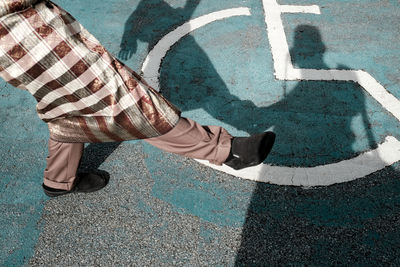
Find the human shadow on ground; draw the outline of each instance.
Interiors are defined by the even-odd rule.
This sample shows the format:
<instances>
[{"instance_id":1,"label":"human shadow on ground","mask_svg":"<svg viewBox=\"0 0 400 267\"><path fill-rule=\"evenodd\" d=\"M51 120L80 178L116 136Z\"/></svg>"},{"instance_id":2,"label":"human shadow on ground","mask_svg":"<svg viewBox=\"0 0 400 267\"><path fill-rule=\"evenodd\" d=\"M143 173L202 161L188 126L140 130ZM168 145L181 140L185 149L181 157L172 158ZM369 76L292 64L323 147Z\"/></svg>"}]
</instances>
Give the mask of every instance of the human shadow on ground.
<instances>
[{"instance_id":1,"label":"human shadow on ground","mask_svg":"<svg viewBox=\"0 0 400 267\"><path fill-rule=\"evenodd\" d=\"M120 49L118 56L123 60L128 60L134 55L137 49L137 41L146 42L151 47L163 36L171 29L190 19L193 12L201 0L188 0L183 8L172 8L167 2L160 0L147 0L140 2L138 6L126 21L123 36L120 45ZM84 149L84 153L80 164L79 171L97 170L105 174L105 171L98 170L101 164L117 149L121 142L111 142L109 143L94 143L90 144ZM153 29L155 23L163 26L162 29Z\"/></svg>"},{"instance_id":2,"label":"human shadow on ground","mask_svg":"<svg viewBox=\"0 0 400 267\"><path fill-rule=\"evenodd\" d=\"M160 76L161 93L169 100L184 112L201 109L218 120L248 134L262 132L272 127L277 135L277 140L268 162L274 165L295 166L313 166L335 162L354 157L359 153L353 146L356 138L363 138L368 141L364 145L365 149L375 148L376 144L369 123L365 108L365 95L359 85L351 82L338 82L314 81L300 82L293 88L282 88L283 95L275 103L273 99L264 100L271 105L261 106L255 104L249 99L242 99L230 92L228 86L218 73L208 55L191 35L187 35L177 43L163 60ZM147 42L149 51L164 36L173 29L189 20L200 0L187 0L183 8L174 8L162 0L141 1L126 23L121 44L120 57L125 60L130 58L136 50L138 41ZM296 29L296 42L292 50L294 64L301 68L329 69L323 61L325 47L317 28L303 24ZM354 134L351 123L357 116L361 118L362 132ZM347 69L346 65L337 68Z\"/></svg>"},{"instance_id":3,"label":"human shadow on ground","mask_svg":"<svg viewBox=\"0 0 400 267\"><path fill-rule=\"evenodd\" d=\"M94 171L105 174L109 176L108 172L99 169L101 165L118 147L122 142L109 142L105 143L91 143L85 148L80 164L78 172Z\"/></svg>"},{"instance_id":4,"label":"human shadow on ground","mask_svg":"<svg viewBox=\"0 0 400 267\"><path fill-rule=\"evenodd\" d=\"M123 60L128 60L136 53L139 40L148 44L148 51L165 35L171 30L182 24L190 19L200 0L187 0L184 7L180 8L174 8L165 1L161 0L142 0L134 11L129 17L125 23L123 35L120 44L121 49L118 56Z\"/></svg>"},{"instance_id":5,"label":"human shadow on ground","mask_svg":"<svg viewBox=\"0 0 400 267\"><path fill-rule=\"evenodd\" d=\"M368 140L363 144L366 149L375 148L376 144L374 137L370 129L370 125L365 107L365 96L362 88L357 83L340 81L331 82L327 81L314 81L300 82L293 88L288 88L285 83L282 89L283 94L277 102L272 99L264 100L271 105L259 106L249 99L242 99L230 92L229 88L220 76L207 55L190 34L174 46L174 54L164 58L160 77L161 91L163 95L183 111L201 109L220 121L249 134L265 131L271 127L277 135L277 141L268 162L275 165L294 166L313 166L335 162L356 156L359 152L354 148L355 138L362 138ZM292 50L294 64L301 68L330 69L323 61L325 46L322 41L318 29L312 26L302 25L296 29L296 42ZM360 129L359 133L354 133L352 127L353 119L360 117ZM345 66L339 66L338 69L349 69Z\"/></svg>"},{"instance_id":6,"label":"human shadow on ground","mask_svg":"<svg viewBox=\"0 0 400 267\"><path fill-rule=\"evenodd\" d=\"M398 170L392 167L388 167L383 170L352 182L325 187L308 188L276 186L262 183L256 183L243 226L241 244L236 260L235 266L293 265L370 265L399 262L398 257L400 249L392 246L400 239L400 232L397 227L400 217L400 182L396 178L399 174ZM289 121L301 127L292 127L292 137L301 142L311 139L306 148L320 147L318 157L323 157L322 164L329 159L324 157L339 154L346 150L355 153L352 149L357 138L365 138L369 148L377 147L376 140L370 126L364 102L365 97L361 87L349 82L308 82L299 83L283 100L271 106L270 110L286 110ZM328 69L323 60L325 48L317 28L305 24L296 28L294 45L290 51L294 65L300 68ZM356 126L363 128L364 136L357 136L353 132L352 121L357 115L361 123ZM306 115L311 113L317 116L311 118ZM347 69L344 65L339 69ZM312 124L307 122L313 120Z\"/></svg>"},{"instance_id":7,"label":"human shadow on ground","mask_svg":"<svg viewBox=\"0 0 400 267\"><path fill-rule=\"evenodd\" d=\"M367 263L371 258L378 262L390 262L398 251L392 246L400 237L398 227L400 203L400 181L392 179L398 172L393 168L387 168L377 174L351 183L322 188L307 189L256 183L243 227L241 244L236 259L236 265L305 264L326 264ZM355 149L355 141L361 138L365 140L365 150L375 148L377 144L369 122L365 105L365 94L360 86L351 82L308 81L299 83L293 88L283 87L284 95L280 100L266 107L258 107L250 100L240 98L232 94L207 55L192 36L188 35L172 48L176 51L173 56L167 55L162 64L160 80L162 94L183 111L202 109L213 117L249 134L265 130L273 126L277 136L277 143L268 161L275 165L298 166L312 166L334 162L353 157L359 153L359 149ZM188 21L199 1L187 1L185 8L173 8L162 0L141 1L126 23L119 56L125 60L130 58L136 50L138 40L148 43L148 52L166 34L176 27ZM300 68L329 69L323 60L325 48L317 27L302 25L295 29L296 41L291 51L293 64ZM351 123L357 118L360 131L355 133ZM341 70L347 66L339 66Z\"/></svg>"},{"instance_id":8,"label":"human shadow on ground","mask_svg":"<svg viewBox=\"0 0 400 267\"><path fill-rule=\"evenodd\" d=\"M395 168L389 167L381 171L351 182L331 186L306 189L299 187L280 186L261 183L256 184L247 213L246 219L242 231L241 245L237 253L235 266L284 266L309 265L314 266L357 265L361 266L390 265L396 265L400 263L400 249L398 245L400 238L400 230L398 226L400 219L400 193L399 166Z\"/></svg>"}]
</instances>

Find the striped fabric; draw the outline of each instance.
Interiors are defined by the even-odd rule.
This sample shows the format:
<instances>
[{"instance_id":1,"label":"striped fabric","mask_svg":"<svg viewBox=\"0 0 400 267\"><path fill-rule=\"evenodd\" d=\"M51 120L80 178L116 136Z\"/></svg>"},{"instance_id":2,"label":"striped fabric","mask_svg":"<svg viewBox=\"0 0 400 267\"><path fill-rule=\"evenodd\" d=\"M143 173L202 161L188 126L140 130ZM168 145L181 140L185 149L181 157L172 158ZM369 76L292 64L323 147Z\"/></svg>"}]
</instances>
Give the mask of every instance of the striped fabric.
<instances>
[{"instance_id":1,"label":"striped fabric","mask_svg":"<svg viewBox=\"0 0 400 267\"><path fill-rule=\"evenodd\" d=\"M116 59L78 22L69 14L55 5L50 6L41 1L31 0L0 0L0 60L0 76L13 86L29 91L37 101L37 111L40 118L48 123L51 138L60 142L102 142L141 139L158 136L167 132L175 126L179 119L179 111L135 73Z\"/></svg>"}]
</instances>

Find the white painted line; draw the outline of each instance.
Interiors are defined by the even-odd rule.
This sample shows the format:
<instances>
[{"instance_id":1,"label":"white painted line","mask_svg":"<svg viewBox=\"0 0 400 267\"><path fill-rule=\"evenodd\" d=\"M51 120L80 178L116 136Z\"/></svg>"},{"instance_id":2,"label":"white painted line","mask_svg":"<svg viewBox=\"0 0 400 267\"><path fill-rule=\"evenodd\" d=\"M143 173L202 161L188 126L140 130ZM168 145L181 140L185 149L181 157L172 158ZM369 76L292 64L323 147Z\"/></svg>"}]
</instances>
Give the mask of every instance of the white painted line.
<instances>
[{"instance_id":1,"label":"white painted line","mask_svg":"<svg viewBox=\"0 0 400 267\"><path fill-rule=\"evenodd\" d=\"M396 118L400 121L400 101L389 92L378 82L368 73L362 70L333 70L300 69L296 69L290 68L285 74L285 80L313 80L328 81L332 80L343 81L352 81L356 82L361 86L378 102L382 105L382 107L388 111Z\"/></svg>"},{"instance_id":2,"label":"white painted line","mask_svg":"<svg viewBox=\"0 0 400 267\"><path fill-rule=\"evenodd\" d=\"M281 17L281 12L305 12L297 6L290 7L277 5L276 0L263 0L263 4L265 15L265 20L273 58L274 62L275 77L280 80L329 80L352 81L356 82L361 86L378 102L395 117L400 121L400 101L389 92L367 72L360 70L327 70L305 69L295 69L292 64L286 37ZM295 180L296 177L305 177L315 185L322 185L348 181L365 176L388 165L382 165L382 159L386 157L381 153L371 158L375 161L369 161L368 166L364 166L354 169L350 167L358 160L359 157L333 165L331 164L317 167L312 169L292 168L293 173L291 180ZM321 167L328 171L334 165L334 173L327 171L322 181L320 177L324 170L319 171ZM340 179L336 179L334 174L341 173ZM388 160L392 164L400 159L392 158L396 161ZM281 169L285 174L290 170ZM320 14L319 10L313 14ZM285 177L283 181L289 182ZM304 179L300 179L304 183ZM274 182L279 184L279 181Z\"/></svg>"},{"instance_id":3,"label":"white painted line","mask_svg":"<svg viewBox=\"0 0 400 267\"><path fill-rule=\"evenodd\" d=\"M352 81L356 82L362 86L365 90L389 112L400 121L400 101L391 94L368 73L361 70L335 70L295 69L292 64L286 37L281 17L281 12L301 12L308 11L308 13L320 14L319 6L281 6L277 4L276 0L263 0L263 4L265 15L265 21L267 25L267 30L274 62L275 77L280 80L329 80Z\"/></svg>"},{"instance_id":4,"label":"white painted line","mask_svg":"<svg viewBox=\"0 0 400 267\"><path fill-rule=\"evenodd\" d=\"M400 101L386 90L382 85L378 82L368 73L364 71L358 71L358 78L357 82L377 101L388 111L395 117L400 121Z\"/></svg>"},{"instance_id":5,"label":"white painted line","mask_svg":"<svg viewBox=\"0 0 400 267\"><path fill-rule=\"evenodd\" d=\"M321 14L319 6L315 5L309 6L303 6L285 5L280 5L280 12L283 13L306 13L317 14Z\"/></svg>"},{"instance_id":6,"label":"white painted line","mask_svg":"<svg viewBox=\"0 0 400 267\"><path fill-rule=\"evenodd\" d=\"M308 186L327 186L337 183L341 183L364 177L369 174L382 169L400 160L400 141L391 136L387 136L384 143L380 144L377 148L371 151L365 152L354 158L326 165L322 165L314 167L294 167L274 166L263 164L237 171L225 165L221 166L215 166L203 160L196 160L203 164L235 176L256 181L264 182L281 185Z\"/></svg>"},{"instance_id":7,"label":"white painted line","mask_svg":"<svg viewBox=\"0 0 400 267\"><path fill-rule=\"evenodd\" d=\"M368 175L400 160L400 141L390 136L374 150L365 152L354 158L345 160L335 163L308 168L304 167L271 166L266 164L261 164L257 166L236 171L226 166L218 166L210 164L202 159L198 161L215 169L246 179L283 185L310 186L323 186L350 181ZM281 80L329 80L352 81L359 83L363 88L387 110L400 120L400 101L392 95L369 74L361 70L333 70L295 69L292 64L281 18L281 12L303 12L321 14L315 6L295 6L291 7L278 5L275 0L262 0L265 13L265 20L274 63L275 77ZM159 73L161 61L172 45L179 41L182 37L194 30L211 22L234 16L244 15L249 16L251 11L247 8L236 8L215 12L189 21L168 34L158 42L146 58L142 68L143 75L152 87L159 90Z\"/></svg>"},{"instance_id":8,"label":"white painted line","mask_svg":"<svg viewBox=\"0 0 400 267\"><path fill-rule=\"evenodd\" d=\"M150 86L151 86L158 91L160 90L159 85L159 70L161 66L161 61L165 56L170 47L178 41L184 36L193 31L205 25L215 21L235 16L250 16L251 14L249 8L242 7L240 8L236 8L228 9L211 13L191 20L178 27L163 37L149 53L145 60L143 64L142 69L143 76Z\"/></svg>"},{"instance_id":9,"label":"white painted line","mask_svg":"<svg viewBox=\"0 0 400 267\"><path fill-rule=\"evenodd\" d=\"M279 5L273 0L271 1L263 0L263 5L265 16L265 22L267 27L268 38L270 43L273 60L274 63L275 77L280 80L285 80L287 72L293 69L289 52L289 48L287 43L283 25L281 19L281 9Z\"/></svg>"}]
</instances>

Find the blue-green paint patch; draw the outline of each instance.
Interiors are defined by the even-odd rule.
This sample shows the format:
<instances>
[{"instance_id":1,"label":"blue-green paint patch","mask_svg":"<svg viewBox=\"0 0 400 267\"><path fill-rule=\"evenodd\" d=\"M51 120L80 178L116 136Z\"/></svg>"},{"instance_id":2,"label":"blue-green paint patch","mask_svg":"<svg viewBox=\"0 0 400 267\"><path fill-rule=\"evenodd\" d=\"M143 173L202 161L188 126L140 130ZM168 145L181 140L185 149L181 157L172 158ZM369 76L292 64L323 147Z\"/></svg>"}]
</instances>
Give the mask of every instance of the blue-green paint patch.
<instances>
[{"instance_id":1,"label":"blue-green paint patch","mask_svg":"<svg viewBox=\"0 0 400 267\"><path fill-rule=\"evenodd\" d=\"M227 8L249 6L252 15L231 18L206 25L180 40L169 52L162 65L161 74L162 91L189 116L204 124L222 125L235 135L243 135L273 127L278 134L277 145L268 161L278 165L310 166L342 160L374 147L389 134L399 138L399 123L356 84L345 82L283 82L274 80L272 59L264 22L261 1L187 1L181 0L159 1L116 0L104 1L59 0L55 1L70 12L115 55L123 55L126 50L131 54L123 59L125 63L138 71L148 52L161 37L189 19ZM342 193L347 187L339 188L340 193L332 188L318 191L258 185L252 193L250 187L242 188L240 180L222 181L214 171L204 173L182 161L164 160L168 155L146 144L144 148L148 156L146 163L151 176L154 180L153 196L171 204L177 211L199 217L203 221L223 226L243 227L243 249L247 239L256 236L271 238L271 244L284 251L290 241L287 236L303 237L304 233L291 232L298 229L311 229L320 240L310 240L310 261L316 264L342 264L355 263L366 264L370 260L384 257L393 263L398 263L397 250L400 231L382 228L383 221L395 220L399 205L399 182L386 177L397 173L381 174L386 180L366 188L362 183L351 192ZM399 1L333 1L323 0L313 3L307 0L285 0L278 3L301 5L317 4L321 6L322 15L300 14L286 14L282 16L293 62L296 67L313 68L363 69L367 71L395 96L400 98L399 83ZM0 265L25 265L33 252L40 229L40 217L45 199L40 187L46 154L47 128L36 116L33 99L27 94L0 83L0 170L0 219L2 248L0 252ZM339 260L358 258L351 251L368 252L362 260L349 262ZM200 231L201 238L212 239L216 232L205 228ZM305 26L313 26L314 33L295 35ZM153 213L151 207L140 201L137 206L144 212ZM116 159L112 167L123 168L125 163ZM286 232L281 222L294 227ZM342 236L353 240L352 245L343 241ZM369 225L375 230L362 230ZM332 231L327 237L324 231ZM356 243L362 248L353 248Z\"/></svg>"},{"instance_id":2,"label":"blue-green paint patch","mask_svg":"<svg viewBox=\"0 0 400 267\"><path fill-rule=\"evenodd\" d=\"M273 76L272 59L268 52L268 44L262 26L254 22L255 18L231 18L232 24L221 21L205 27L182 39L171 50L162 63L161 82L162 92L183 111L183 115L193 118L201 123L222 125L234 135L244 135L268 130L272 128L277 135L277 142L268 161L273 164L287 166L315 166L336 162L354 157L363 152L377 147L384 140L386 132L398 137L399 122L365 92L362 87L351 82L325 81L312 81L286 82L276 81ZM300 33L292 49L295 66L306 68L330 69L323 59L325 47L319 35L318 28L304 25L296 29ZM227 32L236 39L230 41L230 46L225 49ZM344 65L339 65L338 69L351 69ZM211 30L217 35L208 35ZM232 27L238 23L241 27ZM242 68L236 66L247 66Z\"/></svg>"},{"instance_id":3,"label":"blue-green paint patch","mask_svg":"<svg viewBox=\"0 0 400 267\"><path fill-rule=\"evenodd\" d=\"M296 0L291 1L281 1L281 4L307 5L315 4L321 7L321 15L309 14L283 14L283 20L288 41L290 47L294 47L296 40L295 36L296 28L302 25L311 25L317 28L325 48L325 62L329 68L337 68L341 65L344 65L351 69L361 69L367 71L384 86L388 90L397 97L400 97L398 88L399 80L399 72L400 48L398 44L400 37L400 33L398 30L400 26L400 3L395 1L318 1L314 3L308 1ZM301 52L301 48L296 51L291 51L292 57ZM310 67L318 68L318 64L314 64L310 61Z\"/></svg>"},{"instance_id":4,"label":"blue-green paint patch","mask_svg":"<svg viewBox=\"0 0 400 267\"><path fill-rule=\"evenodd\" d=\"M230 184L224 184L220 182L216 176L215 172L207 172L206 176L198 170L185 164L181 160L166 159L169 155L145 143L144 148L145 153L151 155L145 159L147 167L151 176L154 180L154 185L152 191L153 196L171 204L176 211L196 216L207 222L210 222L217 225L237 227L243 224L245 217L248 200L251 195L251 191L244 190L240 189L238 180L229 181Z\"/></svg>"},{"instance_id":5,"label":"blue-green paint patch","mask_svg":"<svg viewBox=\"0 0 400 267\"><path fill-rule=\"evenodd\" d=\"M210 4L206 1L131 1L125 2L99 3L94 6L91 1L80 4L78 9L76 1L59 1L63 6L74 14L102 43L137 71L149 50L168 32L192 18L223 9L242 6L251 8L251 16L236 17L214 22L195 31L181 40L168 52L161 69L161 90L170 100L184 111L183 115L193 118L204 124L222 125L235 135L242 135L274 128L278 135L277 144L270 159L271 164L293 166L312 166L330 163L350 158L362 152L376 147L384 138L386 133L397 136L399 124L358 86L351 83L321 82L286 82L276 81L273 76L273 67L262 9L262 1L251 1ZM376 29L382 24L389 28L396 24L396 15L388 20L381 19L399 5L385 3L342 1L340 6L329 1L319 1L322 15L308 14L283 14L284 23L294 65L303 68L330 69L366 69L393 94L398 95L396 69L399 51L395 45L396 36ZM377 23L365 23L371 18L370 9L379 10L372 19ZM281 4L310 4L303 1L282 1ZM97 27L99 18L106 21L103 28ZM87 16L82 10L90 10L95 16ZM370 30L360 30L361 25L369 25ZM347 115L332 113L330 109L335 109ZM100 14L110 9L106 16ZM322 137L322 143L314 142ZM341 27L343 31L332 31ZM284 107L288 102L291 107ZM364 38L360 46L360 38ZM296 34L302 29L302 34ZM347 26L351 21L352 27Z\"/></svg>"},{"instance_id":6,"label":"blue-green paint patch","mask_svg":"<svg viewBox=\"0 0 400 267\"><path fill-rule=\"evenodd\" d=\"M0 137L0 211L0 226L1 230L0 241L2 245L0 251L0 266L20 266L26 264L34 252L34 247L41 230L40 219L44 204L47 199L41 190L47 147L48 130L46 125L36 115L34 99L26 92L13 88L0 81L0 120L1 124Z\"/></svg>"},{"instance_id":7,"label":"blue-green paint patch","mask_svg":"<svg viewBox=\"0 0 400 267\"><path fill-rule=\"evenodd\" d=\"M0 226L2 230L0 236L2 244L0 252L0 266L20 266L26 264L34 252L34 248L42 228L40 220L44 204L47 199L44 195L40 187L43 169L35 166L22 165L21 167L16 167L13 175L0 172L1 178L0 207L1 218L0 216ZM25 167L26 170L20 169Z\"/></svg>"}]
</instances>

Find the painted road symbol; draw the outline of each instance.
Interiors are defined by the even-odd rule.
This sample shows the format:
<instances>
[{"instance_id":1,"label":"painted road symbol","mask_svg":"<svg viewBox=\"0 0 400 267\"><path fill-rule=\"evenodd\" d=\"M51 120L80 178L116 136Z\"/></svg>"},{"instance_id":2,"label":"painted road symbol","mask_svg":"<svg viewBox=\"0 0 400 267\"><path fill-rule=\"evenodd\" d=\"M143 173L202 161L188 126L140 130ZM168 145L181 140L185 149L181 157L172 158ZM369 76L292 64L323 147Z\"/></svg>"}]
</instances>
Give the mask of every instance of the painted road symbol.
<instances>
[{"instance_id":1,"label":"painted road symbol","mask_svg":"<svg viewBox=\"0 0 400 267\"><path fill-rule=\"evenodd\" d=\"M212 165L205 161L199 160L198 161L215 169L246 179L283 185L310 186L319 186L345 182L360 178L379 170L400 160L400 141L392 136L387 136L384 142L379 144L377 148L360 154L350 159L343 160L339 162L311 167L272 166L268 164L264 164L238 171L233 170L226 166L218 166ZM265 16L265 22L272 54L276 80L334 81L351 81L357 83L400 122L400 102L366 71L360 70L347 70L331 69L327 70L315 69L295 68L292 63L281 17L281 13L308 13L321 15L320 7L315 5L309 6L280 5L274 0L262 0ZM251 16L251 10L246 7L240 7L218 11L191 20L183 24L163 37L149 53L142 67L143 76L154 88L159 89L159 79L161 62L171 47L187 34L212 22L237 16Z\"/></svg>"}]
</instances>

